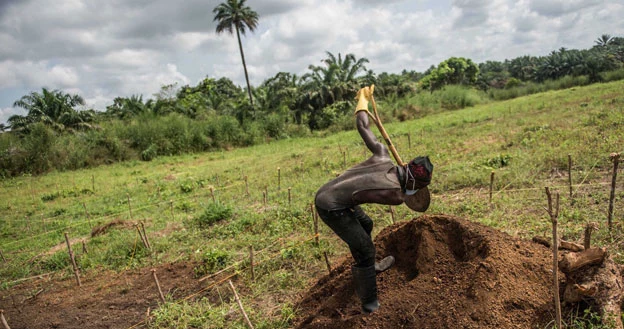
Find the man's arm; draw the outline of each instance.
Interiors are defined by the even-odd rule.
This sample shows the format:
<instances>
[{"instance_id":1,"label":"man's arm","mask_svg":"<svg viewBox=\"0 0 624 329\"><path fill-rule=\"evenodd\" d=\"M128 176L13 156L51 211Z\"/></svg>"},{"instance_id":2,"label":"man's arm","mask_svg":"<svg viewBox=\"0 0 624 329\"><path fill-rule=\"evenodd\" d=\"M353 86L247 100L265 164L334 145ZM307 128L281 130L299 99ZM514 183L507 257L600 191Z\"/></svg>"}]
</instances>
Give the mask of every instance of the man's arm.
<instances>
[{"instance_id":1,"label":"man's arm","mask_svg":"<svg viewBox=\"0 0 624 329\"><path fill-rule=\"evenodd\" d=\"M389 156L387 148L383 144L379 142L370 128L370 121L368 115L366 111L358 111L356 114L356 123L357 129L369 150L375 155L380 156L386 155Z\"/></svg>"}]
</instances>

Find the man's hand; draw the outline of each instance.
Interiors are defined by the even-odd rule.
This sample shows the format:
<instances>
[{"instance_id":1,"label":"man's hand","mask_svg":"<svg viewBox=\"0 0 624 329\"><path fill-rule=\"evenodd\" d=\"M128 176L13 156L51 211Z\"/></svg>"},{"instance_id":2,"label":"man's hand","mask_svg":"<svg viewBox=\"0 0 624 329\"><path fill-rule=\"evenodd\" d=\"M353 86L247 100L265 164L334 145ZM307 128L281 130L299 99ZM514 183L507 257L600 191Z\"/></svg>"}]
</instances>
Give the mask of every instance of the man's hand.
<instances>
[{"instance_id":1,"label":"man's hand","mask_svg":"<svg viewBox=\"0 0 624 329\"><path fill-rule=\"evenodd\" d=\"M355 111L356 115L358 111L368 111L368 104L372 97L374 90L374 83L373 85L361 88L356 94L356 98L358 101Z\"/></svg>"}]
</instances>

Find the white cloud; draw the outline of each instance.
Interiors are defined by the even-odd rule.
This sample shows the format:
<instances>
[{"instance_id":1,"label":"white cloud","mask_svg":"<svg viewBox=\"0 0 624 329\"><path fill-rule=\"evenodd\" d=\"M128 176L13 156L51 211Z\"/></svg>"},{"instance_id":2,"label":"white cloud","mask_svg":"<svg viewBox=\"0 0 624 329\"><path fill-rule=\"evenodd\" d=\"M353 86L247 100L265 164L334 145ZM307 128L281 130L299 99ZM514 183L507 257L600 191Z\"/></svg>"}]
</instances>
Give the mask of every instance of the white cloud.
<instances>
[{"instance_id":1,"label":"white cloud","mask_svg":"<svg viewBox=\"0 0 624 329\"><path fill-rule=\"evenodd\" d=\"M200 46L204 43L209 40L215 40L215 35L210 33L192 32L183 32L176 34L173 38L178 47L185 51L190 51L194 50Z\"/></svg>"},{"instance_id":2,"label":"white cloud","mask_svg":"<svg viewBox=\"0 0 624 329\"><path fill-rule=\"evenodd\" d=\"M376 72L399 72L404 69L422 71L452 56L468 57L477 62L510 59L524 55L544 55L558 48L588 48L603 33L624 37L624 4L619 0L393 0L380 2L371 0L267 0L259 2L247 2L260 16L257 31L248 33L242 39L251 83L256 85L282 71L300 74L307 72L309 64L320 65L328 50L335 55L352 53L358 58L366 57L371 61L366 66ZM114 97L141 94L148 98L166 84L195 84L206 76L218 78L227 77L243 87L245 83L236 36L227 34L216 35L212 9L223 0L187 0L180 2L161 0L110 1L106 0L60 0L52 6L45 0L0 1L0 107L6 113L14 101L30 91L39 91L41 87L75 91L98 109L104 109Z\"/></svg>"},{"instance_id":3,"label":"white cloud","mask_svg":"<svg viewBox=\"0 0 624 329\"><path fill-rule=\"evenodd\" d=\"M27 61L23 62L5 61L0 63L0 88L23 86L36 86L41 87L50 86L54 89L71 87L79 83L79 76L74 68L62 64L52 65L48 61L34 62Z\"/></svg>"},{"instance_id":4,"label":"white cloud","mask_svg":"<svg viewBox=\"0 0 624 329\"><path fill-rule=\"evenodd\" d=\"M534 11L541 15L549 17L557 17L576 11L584 10L591 7L603 4L605 0L530 0L530 8Z\"/></svg>"}]
</instances>

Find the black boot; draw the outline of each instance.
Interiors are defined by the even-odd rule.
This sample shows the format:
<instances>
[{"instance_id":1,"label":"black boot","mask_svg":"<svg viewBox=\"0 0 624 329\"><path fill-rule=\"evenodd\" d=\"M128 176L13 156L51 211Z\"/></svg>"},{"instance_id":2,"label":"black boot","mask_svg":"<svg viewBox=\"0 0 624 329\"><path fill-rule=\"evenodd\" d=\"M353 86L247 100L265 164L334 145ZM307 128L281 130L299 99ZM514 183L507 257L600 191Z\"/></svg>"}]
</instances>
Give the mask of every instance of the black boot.
<instances>
[{"instance_id":1,"label":"black boot","mask_svg":"<svg viewBox=\"0 0 624 329\"><path fill-rule=\"evenodd\" d=\"M388 256L378 262L375 262L375 271L378 273L384 272L394 265L395 259L393 256Z\"/></svg>"},{"instance_id":2,"label":"black boot","mask_svg":"<svg viewBox=\"0 0 624 329\"><path fill-rule=\"evenodd\" d=\"M367 314L376 311L379 307L377 296L376 274L374 265L363 268L352 266L352 274L356 292L362 303L362 311Z\"/></svg>"}]
</instances>

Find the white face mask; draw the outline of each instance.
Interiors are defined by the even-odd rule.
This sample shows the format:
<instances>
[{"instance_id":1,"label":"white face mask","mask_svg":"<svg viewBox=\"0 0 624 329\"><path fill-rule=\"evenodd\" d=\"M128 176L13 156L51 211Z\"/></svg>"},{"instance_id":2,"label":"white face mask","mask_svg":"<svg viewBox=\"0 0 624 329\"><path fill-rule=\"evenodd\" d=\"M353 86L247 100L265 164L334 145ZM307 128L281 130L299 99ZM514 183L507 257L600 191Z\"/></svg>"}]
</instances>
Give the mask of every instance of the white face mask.
<instances>
[{"instance_id":1,"label":"white face mask","mask_svg":"<svg viewBox=\"0 0 624 329\"><path fill-rule=\"evenodd\" d=\"M408 167L408 165L405 165L404 169L405 173L405 184L404 182L405 190L405 194L407 195L411 195L415 194L419 190L416 186L416 182L415 178L411 172ZM412 184L411 188L407 185L410 179L412 180Z\"/></svg>"}]
</instances>

